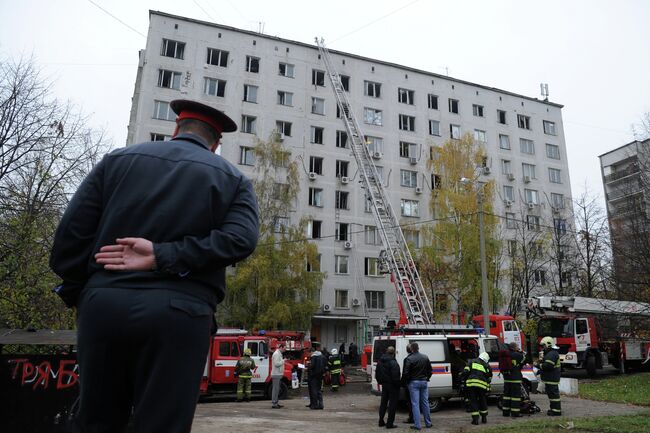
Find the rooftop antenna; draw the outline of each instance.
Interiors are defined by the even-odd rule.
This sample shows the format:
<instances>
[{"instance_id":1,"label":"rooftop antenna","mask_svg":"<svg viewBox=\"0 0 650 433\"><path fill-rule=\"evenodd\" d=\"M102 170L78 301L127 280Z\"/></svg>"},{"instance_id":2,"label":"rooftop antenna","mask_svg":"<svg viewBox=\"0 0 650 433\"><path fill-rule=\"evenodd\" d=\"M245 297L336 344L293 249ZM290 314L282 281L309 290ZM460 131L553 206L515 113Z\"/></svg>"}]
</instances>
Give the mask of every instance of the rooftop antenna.
<instances>
[{"instance_id":1,"label":"rooftop antenna","mask_svg":"<svg viewBox=\"0 0 650 433\"><path fill-rule=\"evenodd\" d=\"M544 99L544 101L548 102L549 91L548 90L548 84L546 83L540 83L540 87L541 95Z\"/></svg>"},{"instance_id":2,"label":"rooftop antenna","mask_svg":"<svg viewBox=\"0 0 650 433\"><path fill-rule=\"evenodd\" d=\"M264 33L264 29L265 23L260 21L258 23L258 32L259 34L263 34Z\"/></svg>"}]
</instances>

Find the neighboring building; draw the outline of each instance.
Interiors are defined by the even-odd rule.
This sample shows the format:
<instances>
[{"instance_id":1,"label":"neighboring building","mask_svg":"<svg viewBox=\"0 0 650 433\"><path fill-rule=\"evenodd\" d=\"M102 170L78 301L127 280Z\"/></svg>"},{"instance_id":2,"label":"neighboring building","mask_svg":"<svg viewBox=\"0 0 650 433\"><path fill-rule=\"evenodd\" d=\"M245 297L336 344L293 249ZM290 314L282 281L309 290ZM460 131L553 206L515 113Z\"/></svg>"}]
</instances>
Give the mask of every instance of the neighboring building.
<instances>
[{"instance_id":1,"label":"neighboring building","mask_svg":"<svg viewBox=\"0 0 650 433\"><path fill-rule=\"evenodd\" d=\"M619 286L619 295L622 299L638 288L646 288L650 281L648 277L650 246L648 239L650 232L650 217L648 197L650 193L650 138L643 141L634 141L599 156L612 244L614 270Z\"/></svg>"},{"instance_id":2,"label":"neighboring building","mask_svg":"<svg viewBox=\"0 0 650 433\"><path fill-rule=\"evenodd\" d=\"M146 49L141 51L128 134L128 144L153 139L167 139L174 129L173 116L168 103L175 98L190 98L219 107L239 123L239 132L224 137L221 154L252 176L255 162L252 150L256 138L267 139L277 130L294 158L302 159L305 170L297 207L285 216L292 218L310 215L309 236L313 238L321 255L320 269L328 273L320 297L320 311L314 316L312 333L329 347L353 340L361 344L389 319L398 318L395 291L389 277L378 272L376 259L382 244L358 181L359 175L354 158L347 147L344 123L338 118L335 97L316 46L159 12L151 12ZM404 234L417 247L420 241L417 223L431 220L429 205L433 174L425 168L430 148L468 132L485 145L489 155L482 177L496 180L498 194L493 210L503 216L506 236L513 231L505 225L505 220L529 215L538 222L549 221L570 206L570 186L561 105L386 62L331 50L333 61L343 79L352 105L368 139L378 169L383 176L394 208L400 213L403 223L416 223Z\"/></svg>"}]
</instances>

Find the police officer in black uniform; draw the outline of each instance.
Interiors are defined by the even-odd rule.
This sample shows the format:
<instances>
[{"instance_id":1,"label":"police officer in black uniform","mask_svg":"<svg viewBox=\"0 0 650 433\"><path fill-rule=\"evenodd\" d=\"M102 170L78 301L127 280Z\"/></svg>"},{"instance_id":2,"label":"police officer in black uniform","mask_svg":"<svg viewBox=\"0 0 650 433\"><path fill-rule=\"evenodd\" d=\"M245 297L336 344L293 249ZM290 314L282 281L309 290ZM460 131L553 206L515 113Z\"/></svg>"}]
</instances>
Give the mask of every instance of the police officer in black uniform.
<instances>
[{"instance_id":1,"label":"police officer in black uniform","mask_svg":"<svg viewBox=\"0 0 650 433\"><path fill-rule=\"evenodd\" d=\"M561 401L559 389L559 385L561 374L561 363L558 349L551 336L545 336L540 342L543 348L543 359L539 365L541 372L541 378L545 386L545 390L550 402L550 408L547 412L548 416L562 416L561 405Z\"/></svg>"},{"instance_id":2,"label":"police officer in black uniform","mask_svg":"<svg viewBox=\"0 0 650 433\"><path fill-rule=\"evenodd\" d=\"M511 359L512 365L511 369L507 371L502 371L504 382L503 409L503 416L521 417L521 397L522 375L521 371L524 361L524 354L520 351L516 342L511 342L508 346L507 350Z\"/></svg>"},{"instance_id":3,"label":"police officer in black uniform","mask_svg":"<svg viewBox=\"0 0 650 433\"><path fill-rule=\"evenodd\" d=\"M123 432L133 410L133 429L139 432L188 432L191 427L207 353L214 310L225 294L225 268L250 255L256 246L259 228L257 203L251 182L233 165L215 153L223 133L236 131L236 124L222 112L200 103L176 99L169 104L178 116L176 130L171 141L143 143L116 150L105 156L85 179L72 199L56 232L50 263L52 268L64 281L58 290L66 302L77 307L78 359L80 370L80 405L74 431Z\"/></svg>"}]
</instances>

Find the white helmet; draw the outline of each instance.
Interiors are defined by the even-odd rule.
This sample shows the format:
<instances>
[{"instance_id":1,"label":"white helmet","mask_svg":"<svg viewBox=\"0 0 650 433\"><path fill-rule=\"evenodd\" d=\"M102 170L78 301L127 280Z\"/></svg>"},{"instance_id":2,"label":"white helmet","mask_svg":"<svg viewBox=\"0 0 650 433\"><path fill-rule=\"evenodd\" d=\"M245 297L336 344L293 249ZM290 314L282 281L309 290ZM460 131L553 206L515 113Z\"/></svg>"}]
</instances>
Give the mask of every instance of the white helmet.
<instances>
[{"instance_id":1,"label":"white helmet","mask_svg":"<svg viewBox=\"0 0 650 433\"><path fill-rule=\"evenodd\" d=\"M480 359L487 363L489 362L490 358L488 353L486 352L484 352L479 355L479 357Z\"/></svg>"},{"instance_id":2,"label":"white helmet","mask_svg":"<svg viewBox=\"0 0 650 433\"><path fill-rule=\"evenodd\" d=\"M333 350L332 348L331 354L334 355L338 355L338 351L335 347Z\"/></svg>"}]
</instances>

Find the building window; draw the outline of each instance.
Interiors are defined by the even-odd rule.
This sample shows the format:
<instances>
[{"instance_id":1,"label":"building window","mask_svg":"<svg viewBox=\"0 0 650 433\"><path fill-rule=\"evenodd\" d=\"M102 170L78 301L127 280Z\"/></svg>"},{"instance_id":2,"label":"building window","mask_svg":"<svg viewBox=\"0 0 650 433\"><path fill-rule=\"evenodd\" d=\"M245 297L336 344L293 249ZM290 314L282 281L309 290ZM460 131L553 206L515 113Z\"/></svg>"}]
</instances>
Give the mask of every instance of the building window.
<instances>
[{"instance_id":1,"label":"building window","mask_svg":"<svg viewBox=\"0 0 650 433\"><path fill-rule=\"evenodd\" d=\"M506 119L506 111L502 110L497 110L497 120L499 124L507 124Z\"/></svg>"},{"instance_id":2,"label":"building window","mask_svg":"<svg viewBox=\"0 0 650 433\"><path fill-rule=\"evenodd\" d=\"M484 107L481 105L473 104L473 115L477 117L484 117Z\"/></svg>"},{"instance_id":3,"label":"building window","mask_svg":"<svg viewBox=\"0 0 650 433\"><path fill-rule=\"evenodd\" d=\"M506 228L511 229L512 229L516 228L515 215L514 213L507 213L505 214L506 220Z\"/></svg>"},{"instance_id":4,"label":"building window","mask_svg":"<svg viewBox=\"0 0 650 433\"><path fill-rule=\"evenodd\" d=\"M415 188L417 185L417 172L408 170L400 170L400 185L404 187Z\"/></svg>"},{"instance_id":5,"label":"building window","mask_svg":"<svg viewBox=\"0 0 650 433\"><path fill-rule=\"evenodd\" d=\"M432 135L436 136L440 136L440 122L436 120L429 120L429 134Z\"/></svg>"},{"instance_id":6,"label":"building window","mask_svg":"<svg viewBox=\"0 0 650 433\"><path fill-rule=\"evenodd\" d=\"M349 173L349 162L347 161L340 160L336 160L336 177L339 178L343 177L347 177L349 176L348 171Z\"/></svg>"},{"instance_id":7,"label":"building window","mask_svg":"<svg viewBox=\"0 0 650 433\"><path fill-rule=\"evenodd\" d=\"M204 88L204 94L212 96L224 97L225 93L226 81L212 78L205 77Z\"/></svg>"},{"instance_id":8,"label":"building window","mask_svg":"<svg viewBox=\"0 0 650 433\"><path fill-rule=\"evenodd\" d=\"M337 289L335 292L335 308L349 308L348 301L348 290L341 290ZM347 256L335 256L338 258L345 258L345 272L338 272L338 267L336 273L343 274L348 274L347 267Z\"/></svg>"},{"instance_id":9,"label":"building window","mask_svg":"<svg viewBox=\"0 0 650 433\"><path fill-rule=\"evenodd\" d=\"M449 98L448 100L449 112L457 114L459 113L459 102L458 100Z\"/></svg>"},{"instance_id":10,"label":"building window","mask_svg":"<svg viewBox=\"0 0 650 433\"><path fill-rule=\"evenodd\" d=\"M438 110L438 95L428 94L427 100L428 102L428 108Z\"/></svg>"},{"instance_id":11,"label":"building window","mask_svg":"<svg viewBox=\"0 0 650 433\"><path fill-rule=\"evenodd\" d=\"M531 117L519 114L517 115L518 127L520 128L529 130L531 129L530 124L530 118Z\"/></svg>"},{"instance_id":12,"label":"building window","mask_svg":"<svg viewBox=\"0 0 650 433\"><path fill-rule=\"evenodd\" d=\"M157 133L150 133L150 141L169 141L171 138L171 136L163 134Z\"/></svg>"},{"instance_id":13,"label":"building window","mask_svg":"<svg viewBox=\"0 0 650 433\"><path fill-rule=\"evenodd\" d=\"M401 215L409 217L419 217L419 202L415 200L401 199Z\"/></svg>"},{"instance_id":14,"label":"building window","mask_svg":"<svg viewBox=\"0 0 650 433\"><path fill-rule=\"evenodd\" d=\"M522 169L524 178L528 177L531 179L536 179L535 165L524 163L522 163Z\"/></svg>"},{"instance_id":15,"label":"building window","mask_svg":"<svg viewBox=\"0 0 650 433\"><path fill-rule=\"evenodd\" d=\"M308 261L307 264L307 272L320 272L321 268L321 254L318 254L314 260L312 261ZM318 299L318 303L321 297L319 296L315 299Z\"/></svg>"},{"instance_id":16,"label":"building window","mask_svg":"<svg viewBox=\"0 0 650 433\"><path fill-rule=\"evenodd\" d=\"M534 277L535 283L543 286L546 285L545 272L544 270L535 270L534 273Z\"/></svg>"},{"instance_id":17,"label":"building window","mask_svg":"<svg viewBox=\"0 0 650 433\"><path fill-rule=\"evenodd\" d=\"M321 70L312 69L312 85L319 86L324 86L325 84L325 72Z\"/></svg>"},{"instance_id":18,"label":"building window","mask_svg":"<svg viewBox=\"0 0 650 433\"><path fill-rule=\"evenodd\" d=\"M572 276L570 271L563 271L561 274L561 278L562 282L565 286L570 287L572 286Z\"/></svg>"},{"instance_id":19,"label":"building window","mask_svg":"<svg viewBox=\"0 0 650 433\"><path fill-rule=\"evenodd\" d=\"M415 230L410 230L406 229L402 231L406 242L410 245L416 248L420 248L419 241L419 231Z\"/></svg>"},{"instance_id":20,"label":"building window","mask_svg":"<svg viewBox=\"0 0 650 433\"><path fill-rule=\"evenodd\" d=\"M370 136L366 136L366 145L368 146L368 150L371 154L377 152L382 152L383 150L383 139L379 137Z\"/></svg>"},{"instance_id":21,"label":"building window","mask_svg":"<svg viewBox=\"0 0 650 433\"><path fill-rule=\"evenodd\" d=\"M514 187L512 186L504 185L503 188L504 195L504 199L513 202L515 197L514 194Z\"/></svg>"},{"instance_id":22,"label":"building window","mask_svg":"<svg viewBox=\"0 0 650 433\"><path fill-rule=\"evenodd\" d=\"M289 218L287 217L279 216L275 216L274 219L274 232L277 233L282 233L286 232L289 226Z\"/></svg>"},{"instance_id":23,"label":"building window","mask_svg":"<svg viewBox=\"0 0 650 433\"><path fill-rule=\"evenodd\" d=\"M539 216L531 215L527 215L526 218L527 225L527 229L533 231L539 231L540 229L540 218Z\"/></svg>"},{"instance_id":24,"label":"building window","mask_svg":"<svg viewBox=\"0 0 650 433\"><path fill-rule=\"evenodd\" d=\"M545 134L552 135L557 135L556 131L556 127L554 122L544 120L543 123L543 129Z\"/></svg>"},{"instance_id":25,"label":"building window","mask_svg":"<svg viewBox=\"0 0 650 433\"><path fill-rule=\"evenodd\" d=\"M285 183L275 182L273 185L273 190L272 195L273 199L280 200L284 197L288 196L289 194L289 185Z\"/></svg>"},{"instance_id":26,"label":"building window","mask_svg":"<svg viewBox=\"0 0 650 433\"><path fill-rule=\"evenodd\" d=\"M474 139L479 143L483 143L483 144L487 143L486 132L486 131L475 129L474 132Z\"/></svg>"},{"instance_id":27,"label":"building window","mask_svg":"<svg viewBox=\"0 0 650 433\"><path fill-rule=\"evenodd\" d=\"M167 88L178 90L180 89L181 73L167 70L160 69L159 72L158 83L158 87Z\"/></svg>"},{"instance_id":28,"label":"building window","mask_svg":"<svg viewBox=\"0 0 650 433\"><path fill-rule=\"evenodd\" d=\"M293 93L288 92L284 91L278 91L277 94L277 104L287 106L293 106Z\"/></svg>"},{"instance_id":29,"label":"building window","mask_svg":"<svg viewBox=\"0 0 650 433\"><path fill-rule=\"evenodd\" d=\"M381 291L365 291L366 305L367 309L385 309L385 292Z\"/></svg>"},{"instance_id":30,"label":"building window","mask_svg":"<svg viewBox=\"0 0 650 433\"><path fill-rule=\"evenodd\" d=\"M247 102L256 103L257 103L258 86L244 84L244 88L243 101Z\"/></svg>"},{"instance_id":31,"label":"building window","mask_svg":"<svg viewBox=\"0 0 650 433\"><path fill-rule=\"evenodd\" d=\"M364 119L365 123L380 126L382 126L382 112L383 111L365 107L364 110Z\"/></svg>"},{"instance_id":32,"label":"building window","mask_svg":"<svg viewBox=\"0 0 650 433\"><path fill-rule=\"evenodd\" d=\"M175 113L171 109L169 103L164 101L159 101L155 100L154 103L154 107L153 118L162 120L175 121L176 117Z\"/></svg>"},{"instance_id":33,"label":"building window","mask_svg":"<svg viewBox=\"0 0 650 433\"><path fill-rule=\"evenodd\" d=\"M502 174L512 174L512 165L510 160L501 160Z\"/></svg>"},{"instance_id":34,"label":"building window","mask_svg":"<svg viewBox=\"0 0 650 433\"><path fill-rule=\"evenodd\" d=\"M460 125L458 125L450 124L450 138L455 139L460 139L461 133L461 129Z\"/></svg>"},{"instance_id":35,"label":"building window","mask_svg":"<svg viewBox=\"0 0 650 433\"><path fill-rule=\"evenodd\" d=\"M207 64L224 67L227 67L228 58L229 52L217 49L209 48L207 50Z\"/></svg>"},{"instance_id":36,"label":"building window","mask_svg":"<svg viewBox=\"0 0 650 433\"><path fill-rule=\"evenodd\" d=\"M163 38L162 43L161 52L161 56L170 57L183 60L184 54L185 43L167 39Z\"/></svg>"},{"instance_id":37,"label":"building window","mask_svg":"<svg viewBox=\"0 0 650 433\"><path fill-rule=\"evenodd\" d=\"M559 146L551 144L546 144L546 154L548 158L555 159L560 159L560 153Z\"/></svg>"},{"instance_id":38,"label":"building window","mask_svg":"<svg viewBox=\"0 0 650 433\"><path fill-rule=\"evenodd\" d=\"M321 207L323 206L322 200L323 194L323 190L319 188L315 188L311 187L309 189L309 204L310 206Z\"/></svg>"},{"instance_id":39,"label":"building window","mask_svg":"<svg viewBox=\"0 0 650 433\"><path fill-rule=\"evenodd\" d=\"M500 134L499 135L499 145L501 149L510 150L510 142L509 137L508 135Z\"/></svg>"},{"instance_id":40,"label":"building window","mask_svg":"<svg viewBox=\"0 0 650 433\"><path fill-rule=\"evenodd\" d=\"M310 172L313 172L319 175L323 175L323 159L324 158L320 157L311 156L310 158L309 169Z\"/></svg>"},{"instance_id":41,"label":"building window","mask_svg":"<svg viewBox=\"0 0 650 433\"><path fill-rule=\"evenodd\" d=\"M276 131L284 136L291 136L292 123L291 122L281 121L276 121Z\"/></svg>"},{"instance_id":42,"label":"building window","mask_svg":"<svg viewBox=\"0 0 650 433\"><path fill-rule=\"evenodd\" d=\"M364 275L367 276L378 276L380 275L378 267L378 259L375 257L365 257L364 270Z\"/></svg>"},{"instance_id":43,"label":"building window","mask_svg":"<svg viewBox=\"0 0 650 433\"><path fill-rule=\"evenodd\" d=\"M242 123L241 132L255 134L256 132L256 117L252 116L244 115L242 115Z\"/></svg>"},{"instance_id":44,"label":"building window","mask_svg":"<svg viewBox=\"0 0 650 433\"><path fill-rule=\"evenodd\" d=\"M398 102L410 105L414 105L414 92L415 91L402 88L398 88Z\"/></svg>"},{"instance_id":45,"label":"building window","mask_svg":"<svg viewBox=\"0 0 650 433\"><path fill-rule=\"evenodd\" d=\"M245 70L248 72L255 73L259 73L260 58L255 57L251 56L246 56L246 65Z\"/></svg>"},{"instance_id":46,"label":"building window","mask_svg":"<svg viewBox=\"0 0 650 433\"><path fill-rule=\"evenodd\" d=\"M407 142L400 141L399 145L400 153L400 157L405 158L409 158L416 157L416 144Z\"/></svg>"},{"instance_id":47,"label":"building window","mask_svg":"<svg viewBox=\"0 0 650 433\"><path fill-rule=\"evenodd\" d=\"M556 232L557 236L562 236L567 234L566 219L554 219L554 225Z\"/></svg>"},{"instance_id":48,"label":"building window","mask_svg":"<svg viewBox=\"0 0 650 433\"><path fill-rule=\"evenodd\" d=\"M376 226L365 226L364 229L364 236L365 244L370 245L381 245L381 242L378 231Z\"/></svg>"},{"instance_id":49,"label":"building window","mask_svg":"<svg viewBox=\"0 0 650 433\"><path fill-rule=\"evenodd\" d=\"M379 98L381 93L381 83L374 82L368 81L364 81L364 95L372 97Z\"/></svg>"},{"instance_id":50,"label":"building window","mask_svg":"<svg viewBox=\"0 0 650 433\"><path fill-rule=\"evenodd\" d=\"M431 181L432 189L440 189L441 185L441 179L440 175L436 174L431 174Z\"/></svg>"},{"instance_id":51,"label":"building window","mask_svg":"<svg viewBox=\"0 0 650 433\"><path fill-rule=\"evenodd\" d=\"M548 169L549 175L549 181L552 183L558 183L558 184L562 183L561 174L561 169L550 168Z\"/></svg>"},{"instance_id":52,"label":"building window","mask_svg":"<svg viewBox=\"0 0 650 433\"><path fill-rule=\"evenodd\" d=\"M564 209L565 205L564 204L564 198L563 194L551 193L551 201L553 208L558 209Z\"/></svg>"},{"instance_id":53,"label":"building window","mask_svg":"<svg viewBox=\"0 0 650 433\"><path fill-rule=\"evenodd\" d=\"M535 205L539 204L539 199L538 190L526 189L524 191L525 193L526 203L531 204L535 204Z\"/></svg>"},{"instance_id":54,"label":"building window","mask_svg":"<svg viewBox=\"0 0 650 433\"><path fill-rule=\"evenodd\" d=\"M349 256L337 255L335 257L335 273L340 274L349 274L348 263ZM346 297L347 298L347 291L345 291ZM346 306L347 304L347 300L346 301Z\"/></svg>"},{"instance_id":55,"label":"building window","mask_svg":"<svg viewBox=\"0 0 650 433\"><path fill-rule=\"evenodd\" d=\"M520 138L520 149L521 153L526 154L535 155L534 142L531 140Z\"/></svg>"},{"instance_id":56,"label":"building window","mask_svg":"<svg viewBox=\"0 0 650 433\"><path fill-rule=\"evenodd\" d=\"M402 114L400 114L399 117L399 128L400 130L411 131L415 131L415 117Z\"/></svg>"},{"instance_id":57,"label":"building window","mask_svg":"<svg viewBox=\"0 0 650 433\"><path fill-rule=\"evenodd\" d=\"M507 241L508 253L511 257L516 255L517 251L517 241L515 240L509 240Z\"/></svg>"},{"instance_id":58,"label":"building window","mask_svg":"<svg viewBox=\"0 0 650 433\"><path fill-rule=\"evenodd\" d=\"M325 109L324 108L325 100L321 98L312 97L311 112L311 113L320 115L324 115L325 113L324 114Z\"/></svg>"},{"instance_id":59,"label":"building window","mask_svg":"<svg viewBox=\"0 0 650 433\"><path fill-rule=\"evenodd\" d=\"M309 220L307 228L308 232L308 236L313 239L320 239L322 235L322 221L316 220Z\"/></svg>"},{"instance_id":60,"label":"building window","mask_svg":"<svg viewBox=\"0 0 650 433\"><path fill-rule=\"evenodd\" d=\"M336 133L336 147L339 148L347 148L347 133L344 131L337 130Z\"/></svg>"},{"instance_id":61,"label":"building window","mask_svg":"<svg viewBox=\"0 0 650 433\"><path fill-rule=\"evenodd\" d=\"M349 193L346 191L338 191L338 189L335 193L335 208L337 209L341 209L345 210L349 209L348 206L348 199Z\"/></svg>"},{"instance_id":62,"label":"building window","mask_svg":"<svg viewBox=\"0 0 650 433\"><path fill-rule=\"evenodd\" d=\"M240 157L239 164L253 166L255 163L255 153L254 148L250 147L248 147L240 146Z\"/></svg>"},{"instance_id":63,"label":"building window","mask_svg":"<svg viewBox=\"0 0 650 433\"><path fill-rule=\"evenodd\" d=\"M338 241L346 241L350 240L350 233L349 235L350 228L350 224L348 223L338 223L336 224L335 233L335 239Z\"/></svg>"},{"instance_id":64,"label":"building window","mask_svg":"<svg viewBox=\"0 0 650 433\"><path fill-rule=\"evenodd\" d=\"M339 75L341 83L342 86L344 90L349 92L349 89L350 77L345 75Z\"/></svg>"},{"instance_id":65,"label":"building window","mask_svg":"<svg viewBox=\"0 0 650 433\"><path fill-rule=\"evenodd\" d=\"M310 142L316 144L323 144L324 128L320 127L312 126L310 128Z\"/></svg>"},{"instance_id":66,"label":"building window","mask_svg":"<svg viewBox=\"0 0 650 433\"><path fill-rule=\"evenodd\" d=\"M282 76L292 78L294 77L294 73L295 65L281 62L279 64L279 75Z\"/></svg>"}]
</instances>

